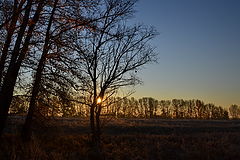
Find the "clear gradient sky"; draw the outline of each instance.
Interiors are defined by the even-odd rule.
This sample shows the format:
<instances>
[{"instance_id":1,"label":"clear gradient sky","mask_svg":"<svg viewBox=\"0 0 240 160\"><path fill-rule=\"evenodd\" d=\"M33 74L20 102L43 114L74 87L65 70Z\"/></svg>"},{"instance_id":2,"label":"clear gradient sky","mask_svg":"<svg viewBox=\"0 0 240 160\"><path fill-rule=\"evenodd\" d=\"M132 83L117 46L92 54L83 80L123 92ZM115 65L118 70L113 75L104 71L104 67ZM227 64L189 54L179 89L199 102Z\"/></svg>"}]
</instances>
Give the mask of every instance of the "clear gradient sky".
<instances>
[{"instance_id":1,"label":"clear gradient sky","mask_svg":"<svg viewBox=\"0 0 240 160\"><path fill-rule=\"evenodd\" d=\"M224 107L228 107L232 104L236 104L240 105L240 0L140 0L137 4L136 8L137 12L134 20L137 23L142 23L155 26L160 34L153 42L159 55L159 63L146 66L139 75L144 82L142 86L136 87L136 93L132 96L141 97L152 97L159 100L164 99L182 98L183 99L200 99L207 103L213 103Z\"/></svg>"}]
</instances>

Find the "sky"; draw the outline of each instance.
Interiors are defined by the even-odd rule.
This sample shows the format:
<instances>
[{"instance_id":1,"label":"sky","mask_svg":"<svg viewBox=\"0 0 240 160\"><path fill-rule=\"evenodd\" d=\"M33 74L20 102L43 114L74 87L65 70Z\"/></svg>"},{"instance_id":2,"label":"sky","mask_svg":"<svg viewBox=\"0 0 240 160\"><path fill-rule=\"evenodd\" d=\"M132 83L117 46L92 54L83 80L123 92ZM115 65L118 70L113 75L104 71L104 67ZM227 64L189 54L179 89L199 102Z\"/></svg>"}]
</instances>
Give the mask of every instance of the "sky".
<instances>
[{"instance_id":1,"label":"sky","mask_svg":"<svg viewBox=\"0 0 240 160\"><path fill-rule=\"evenodd\" d=\"M155 26L159 34L152 42L156 49L159 59L157 64L151 64L144 67L139 76L143 81L143 85L136 87L135 92L132 96L139 97L152 97L161 100L170 100L175 98L184 99L198 99L202 100L206 103L213 103L224 107L228 107L232 104L236 104L240 105L240 0L140 0L136 6L136 13L133 20L138 23Z\"/></svg>"}]
</instances>

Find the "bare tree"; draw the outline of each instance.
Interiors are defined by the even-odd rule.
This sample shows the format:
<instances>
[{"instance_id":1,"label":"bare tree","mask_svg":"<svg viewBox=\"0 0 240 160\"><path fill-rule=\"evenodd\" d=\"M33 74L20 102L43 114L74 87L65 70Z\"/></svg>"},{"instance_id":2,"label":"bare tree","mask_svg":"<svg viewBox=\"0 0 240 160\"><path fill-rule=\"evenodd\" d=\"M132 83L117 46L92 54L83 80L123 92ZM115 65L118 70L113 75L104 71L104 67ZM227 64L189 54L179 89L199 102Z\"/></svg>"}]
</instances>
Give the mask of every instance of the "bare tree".
<instances>
[{"instance_id":1,"label":"bare tree","mask_svg":"<svg viewBox=\"0 0 240 160\"><path fill-rule=\"evenodd\" d=\"M2 82L0 93L0 134L2 134L8 114L9 108L13 97L13 93L19 71L23 61L25 58L29 48L31 38L32 38L35 27L39 19L42 10L45 4L45 1L40 1L26 0L28 1L22 0L24 1L20 1L19 5L20 7L22 2L24 7L25 8L23 16L21 14L17 14L18 12L19 11L14 12L10 21L14 22L12 26L13 30L15 31L14 29L16 25L15 26L15 21L14 17L15 13L18 15L17 20L18 18L20 24L19 29L17 33L16 38L11 38L11 34L12 30L10 29L7 34L9 34L10 38L9 39L7 38L4 45L8 47L3 47L4 49L1 56L1 61L2 61L4 65L1 66L5 65L5 53L7 54L6 55L10 55L8 49L11 46L7 44L13 42L14 46L11 52L11 56L9 64L6 70L6 74ZM14 3L18 4L19 1L15 0ZM1 69L2 73L3 69ZM1 79L4 77L0 77Z\"/></svg>"},{"instance_id":2,"label":"bare tree","mask_svg":"<svg viewBox=\"0 0 240 160\"><path fill-rule=\"evenodd\" d=\"M24 125L22 135L25 140L31 140L31 127L33 119L34 111L38 100L38 96L41 87L44 88L44 83L42 83L42 78L46 78L48 84L52 81L56 81L51 84L62 83L61 79L67 79L67 84L65 85L68 88L74 87L73 81L65 77L73 75L76 76L78 75L71 74L72 69L71 69L74 65L74 55L70 53L74 52L69 46L72 41L72 37L66 38L73 33L76 32L79 34L87 28L93 28L92 22L97 21L90 16L94 13L88 12L88 16L84 13L96 7L97 1L93 2L77 1L74 0L65 2L57 0L53 0L55 1L50 1L49 6L45 10L45 15L49 14L43 18L47 22L39 26L44 28L42 37L45 37L42 45L39 49L39 52L41 52L39 61L34 77L33 88L32 88L28 114ZM44 77L43 75L46 71L46 69L44 73L44 69L49 61L53 62L50 66L51 70L62 68L62 73L51 72L55 76L59 76L53 80L50 79L51 76L48 74L49 77ZM71 105L71 101L68 97L65 90L64 92L65 87L61 86L62 90L58 89L57 90L58 97L62 100L64 107L68 101L67 105ZM52 65L58 63L57 66ZM44 90L44 92L48 92L48 90ZM42 30L40 27L40 31Z\"/></svg>"},{"instance_id":3,"label":"bare tree","mask_svg":"<svg viewBox=\"0 0 240 160\"><path fill-rule=\"evenodd\" d=\"M36 103L37 94L38 94L40 86L41 80L41 74L44 68L44 63L45 63L49 48L50 48L49 44L50 40L50 31L53 21L54 17L53 17L55 12L58 1L59 0L55 0L53 6L53 7L49 20L47 27L46 33L45 40L41 57L40 61L38 65L38 66L32 91L32 95L30 101L28 113L25 124L24 124L23 128L23 132L22 134L25 140L30 140L31 136L31 127L34 110Z\"/></svg>"},{"instance_id":4,"label":"bare tree","mask_svg":"<svg viewBox=\"0 0 240 160\"><path fill-rule=\"evenodd\" d=\"M104 18L96 22L96 30L90 30L86 31L86 35L87 39L81 40L76 36L77 40L73 46L77 49L79 62L78 71L86 78L80 79L83 89L83 94L88 97L84 103L90 107L90 124L92 135L92 141L97 144L100 142L101 128L100 117L102 108L104 107L104 102L122 87L131 86L138 84L141 82L136 75L139 69L146 64L155 60L155 54L152 47L147 43L158 33L152 28L150 28L139 25L128 27L125 20L133 13L133 7L136 1L126 0L128 1L109 0L100 8L102 9L100 15L104 15Z\"/></svg>"}]
</instances>

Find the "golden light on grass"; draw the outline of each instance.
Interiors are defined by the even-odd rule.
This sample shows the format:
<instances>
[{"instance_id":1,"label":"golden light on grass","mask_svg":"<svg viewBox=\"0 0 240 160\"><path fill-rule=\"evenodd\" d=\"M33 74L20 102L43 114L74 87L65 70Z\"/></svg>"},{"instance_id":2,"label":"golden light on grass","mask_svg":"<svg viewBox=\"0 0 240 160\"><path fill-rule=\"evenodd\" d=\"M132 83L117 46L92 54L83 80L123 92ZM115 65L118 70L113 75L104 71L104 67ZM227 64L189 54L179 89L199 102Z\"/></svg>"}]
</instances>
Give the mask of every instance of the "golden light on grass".
<instances>
[{"instance_id":1,"label":"golden light on grass","mask_svg":"<svg viewBox=\"0 0 240 160\"><path fill-rule=\"evenodd\" d=\"M103 101L102 100L99 96L97 99L97 104L99 104Z\"/></svg>"}]
</instances>

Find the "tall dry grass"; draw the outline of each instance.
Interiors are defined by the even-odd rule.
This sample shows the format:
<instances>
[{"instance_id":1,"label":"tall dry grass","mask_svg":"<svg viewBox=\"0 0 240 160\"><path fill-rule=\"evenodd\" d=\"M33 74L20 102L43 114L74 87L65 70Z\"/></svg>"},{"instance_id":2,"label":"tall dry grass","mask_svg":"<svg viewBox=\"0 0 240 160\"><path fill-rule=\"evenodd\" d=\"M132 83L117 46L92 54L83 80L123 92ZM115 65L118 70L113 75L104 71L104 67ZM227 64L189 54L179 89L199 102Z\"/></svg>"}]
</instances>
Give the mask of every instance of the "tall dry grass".
<instances>
[{"instance_id":1,"label":"tall dry grass","mask_svg":"<svg viewBox=\"0 0 240 160\"><path fill-rule=\"evenodd\" d=\"M164 121L146 121L139 120L141 121L114 120L103 130L102 141L102 149L101 158L108 160L177 160L175 159L184 160L240 160L240 133L239 122L235 121L231 122L219 121ZM18 133L19 132L11 132L4 134L0 141L0 160L92 160L99 160L99 153L94 152L89 141L90 137L87 133L87 125L86 121L80 120L61 120L49 126L51 128L41 128L41 130L35 130L33 140L27 144L22 142Z\"/></svg>"}]
</instances>

